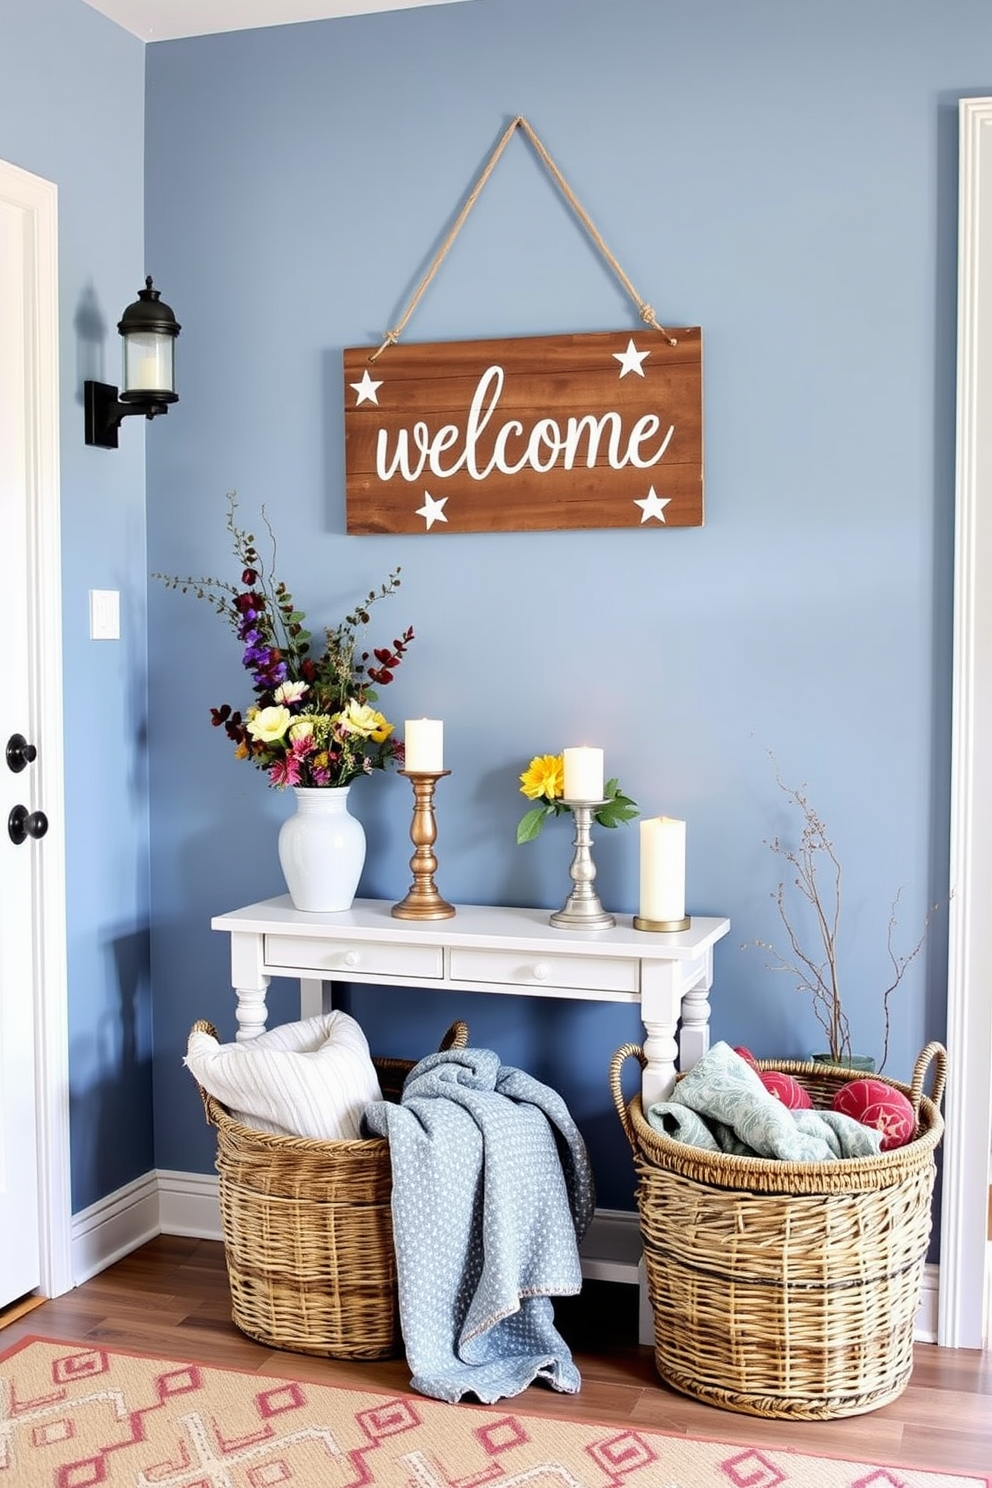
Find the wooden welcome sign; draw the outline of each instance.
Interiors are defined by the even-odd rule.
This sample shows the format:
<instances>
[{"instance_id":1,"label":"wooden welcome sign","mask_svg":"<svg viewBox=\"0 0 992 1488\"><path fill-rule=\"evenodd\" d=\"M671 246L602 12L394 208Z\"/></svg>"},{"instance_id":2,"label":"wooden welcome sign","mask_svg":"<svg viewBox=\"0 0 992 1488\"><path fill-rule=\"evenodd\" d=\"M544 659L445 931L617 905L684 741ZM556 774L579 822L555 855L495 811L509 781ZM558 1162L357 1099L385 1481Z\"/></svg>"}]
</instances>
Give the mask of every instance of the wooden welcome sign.
<instances>
[{"instance_id":1,"label":"wooden welcome sign","mask_svg":"<svg viewBox=\"0 0 992 1488\"><path fill-rule=\"evenodd\" d=\"M344 381L347 525L348 534L468 532L701 526L703 522L701 330L695 326L661 333L651 330L428 344L349 348L344 351Z\"/></svg>"}]
</instances>

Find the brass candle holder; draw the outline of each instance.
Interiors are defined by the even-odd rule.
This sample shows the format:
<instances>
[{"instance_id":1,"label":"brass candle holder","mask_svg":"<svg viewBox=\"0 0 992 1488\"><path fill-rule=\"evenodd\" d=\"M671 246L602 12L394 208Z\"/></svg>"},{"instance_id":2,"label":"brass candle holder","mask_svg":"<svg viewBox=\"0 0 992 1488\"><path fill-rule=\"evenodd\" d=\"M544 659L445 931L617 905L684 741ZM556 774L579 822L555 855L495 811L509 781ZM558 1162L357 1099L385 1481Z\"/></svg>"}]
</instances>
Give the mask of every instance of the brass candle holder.
<instances>
[{"instance_id":1,"label":"brass candle holder","mask_svg":"<svg viewBox=\"0 0 992 1488\"><path fill-rule=\"evenodd\" d=\"M683 932L691 927L691 916L685 916L679 919L665 920L655 920L634 914L632 922L634 929L640 931L666 934Z\"/></svg>"},{"instance_id":2,"label":"brass candle holder","mask_svg":"<svg viewBox=\"0 0 992 1488\"><path fill-rule=\"evenodd\" d=\"M391 907L393 917L412 920L432 920L453 917L456 909L441 896L434 882L438 861L433 849L437 834L434 810L434 793L437 780L450 774L450 770L431 772L401 770L397 772L411 780L414 794L414 806L410 834L415 850L410 860L413 882L404 899Z\"/></svg>"},{"instance_id":3,"label":"brass candle holder","mask_svg":"<svg viewBox=\"0 0 992 1488\"><path fill-rule=\"evenodd\" d=\"M562 909L550 916L550 925L560 928L594 930L610 928L616 924L615 917L604 910L593 885L597 873L591 851L591 824L594 814L606 801L582 802L565 800L564 804L570 807L575 822L574 853L569 869L573 887Z\"/></svg>"}]
</instances>

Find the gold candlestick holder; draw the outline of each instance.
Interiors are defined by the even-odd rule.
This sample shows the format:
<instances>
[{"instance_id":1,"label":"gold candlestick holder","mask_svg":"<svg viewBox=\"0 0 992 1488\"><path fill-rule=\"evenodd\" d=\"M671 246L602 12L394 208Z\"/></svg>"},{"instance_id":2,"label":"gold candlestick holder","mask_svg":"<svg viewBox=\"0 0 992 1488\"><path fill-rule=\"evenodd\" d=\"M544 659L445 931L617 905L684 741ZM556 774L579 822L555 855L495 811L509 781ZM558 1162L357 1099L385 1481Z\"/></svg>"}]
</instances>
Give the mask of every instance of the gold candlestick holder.
<instances>
[{"instance_id":1,"label":"gold candlestick holder","mask_svg":"<svg viewBox=\"0 0 992 1488\"><path fill-rule=\"evenodd\" d=\"M415 850L410 860L413 882L404 899L391 907L393 917L412 920L432 920L453 917L456 909L441 896L434 882L438 861L433 849L437 834L434 810L434 793L437 780L450 774L449 770L430 772L401 770L397 772L411 779L414 795L414 806L410 834Z\"/></svg>"},{"instance_id":2,"label":"gold candlestick holder","mask_svg":"<svg viewBox=\"0 0 992 1488\"><path fill-rule=\"evenodd\" d=\"M655 920L634 914L632 922L634 930L666 934L682 932L690 928L691 924L691 916L685 916L679 919L665 920Z\"/></svg>"},{"instance_id":3,"label":"gold candlestick holder","mask_svg":"<svg viewBox=\"0 0 992 1488\"><path fill-rule=\"evenodd\" d=\"M550 925L558 928L596 930L614 927L616 921L613 915L605 911L593 886L596 870L591 851L591 824L595 811L606 802L582 802L565 800L565 804L571 808L575 824L574 853L569 869L573 887L561 910L550 916Z\"/></svg>"}]
</instances>

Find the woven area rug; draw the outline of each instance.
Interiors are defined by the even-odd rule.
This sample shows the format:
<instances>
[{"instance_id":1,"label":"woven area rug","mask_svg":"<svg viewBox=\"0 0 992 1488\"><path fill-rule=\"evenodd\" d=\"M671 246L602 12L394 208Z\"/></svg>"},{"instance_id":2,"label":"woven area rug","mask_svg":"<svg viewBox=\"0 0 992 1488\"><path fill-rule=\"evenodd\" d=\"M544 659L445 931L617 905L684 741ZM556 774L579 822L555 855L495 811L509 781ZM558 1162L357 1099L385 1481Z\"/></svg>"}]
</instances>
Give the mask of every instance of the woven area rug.
<instances>
[{"instance_id":1,"label":"woven area rug","mask_svg":"<svg viewBox=\"0 0 992 1488\"><path fill-rule=\"evenodd\" d=\"M29 1338L0 1358L0 1486L6 1488L276 1488L550 1488L980 1488L987 1488L985 1476L897 1468L817 1457L798 1452L709 1442L623 1426L532 1416L499 1406L446 1405L423 1397L326 1386L65 1342Z\"/></svg>"}]
</instances>

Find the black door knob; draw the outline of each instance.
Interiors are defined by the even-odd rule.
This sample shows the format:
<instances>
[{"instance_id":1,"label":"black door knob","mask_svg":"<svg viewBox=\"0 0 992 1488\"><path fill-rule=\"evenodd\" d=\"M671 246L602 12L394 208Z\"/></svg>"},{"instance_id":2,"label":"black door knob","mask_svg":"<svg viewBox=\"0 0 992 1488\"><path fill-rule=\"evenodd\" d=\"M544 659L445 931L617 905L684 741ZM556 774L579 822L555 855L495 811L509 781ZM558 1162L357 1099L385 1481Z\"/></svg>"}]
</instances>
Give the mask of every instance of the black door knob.
<instances>
[{"instance_id":1,"label":"black door knob","mask_svg":"<svg viewBox=\"0 0 992 1488\"><path fill-rule=\"evenodd\" d=\"M47 833L49 823L46 815L41 811L30 812L22 805L16 805L10 812L7 826L9 838L16 845L21 845L28 836L38 840Z\"/></svg>"},{"instance_id":2,"label":"black door knob","mask_svg":"<svg viewBox=\"0 0 992 1488\"><path fill-rule=\"evenodd\" d=\"M9 769L14 773L18 773L37 758L37 747L27 741L21 733L15 733L9 739L6 746L6 761Z\"/></svg>"}]
</instances>

